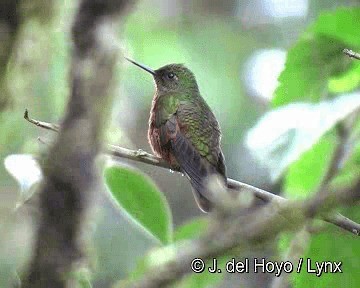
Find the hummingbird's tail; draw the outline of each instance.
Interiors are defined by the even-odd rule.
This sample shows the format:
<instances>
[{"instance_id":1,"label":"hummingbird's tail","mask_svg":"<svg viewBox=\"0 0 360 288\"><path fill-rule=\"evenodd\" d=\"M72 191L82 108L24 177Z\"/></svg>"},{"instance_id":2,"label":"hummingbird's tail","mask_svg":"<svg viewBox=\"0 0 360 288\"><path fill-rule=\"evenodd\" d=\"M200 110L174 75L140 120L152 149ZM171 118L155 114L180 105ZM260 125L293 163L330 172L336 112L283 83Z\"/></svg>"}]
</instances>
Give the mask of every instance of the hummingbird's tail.
<instances>
[{"instance_id":1,"label":"hummingbird's tail","mask_svg":"<svg viewBox=\"0 0 360 288\"><path fill-rule=\"evenodd\" d=\"M202 195L206 193L203 193L201 192L195 188L193 184L192 185L192 191L196 202L199 208L205 213L207 213L211 211L213 207L213 206L212 202Z\"/></svg>"},{"instance_id":2,"label":"hummingbird's tail","mask_svg":"<svg viewBox=\"0 0 360 288\"><path fill-rule=\"evenodd\" d=\"M211 196L207 184L208 184L207 180L213 175L218 175L222 177L226 183L226 171L224 157L221 149L218 154L216 166L205 158L201 156L197 150L193 147L189 141L179 133L177 134L176 142L172 142L172 148L176 159L180 166L182 171L186 174L190 181L192 186L195 199L200 209L204 212L210 212L214 205L211 201Z\"/></svg>"},{"instance_id":3,"label":"hummingbird's tail","mask_svg":"<svg viewBox=\"0 0 360 288\"><path fill-rule=\"evenodd\" d=\"M226 185L226 178L217 171L216 172L210 173L206 177L202 179L200 183L198 183L190 179L190 182L192 186L192 189L194 197L198 206L202 211L206 213L211 211L213 209L214 205L209 196L210 196L208 184L208 180L212 175L216 175L223 176L220 178L223 178L225 182L224 184Z\"/></svg>"}]
</instances>

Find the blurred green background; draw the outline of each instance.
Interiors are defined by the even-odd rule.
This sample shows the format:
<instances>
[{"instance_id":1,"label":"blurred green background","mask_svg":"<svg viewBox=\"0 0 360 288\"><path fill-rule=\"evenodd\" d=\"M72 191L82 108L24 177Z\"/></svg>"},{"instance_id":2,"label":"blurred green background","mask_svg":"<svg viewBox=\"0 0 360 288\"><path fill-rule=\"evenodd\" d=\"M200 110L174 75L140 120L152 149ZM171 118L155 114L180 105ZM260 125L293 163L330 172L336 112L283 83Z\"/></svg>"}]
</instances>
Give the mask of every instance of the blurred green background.
<instances>
[{"instance_id":1,"label":"blurred green background","mask_svg":"<svg viewBox=\"0 0 360 288\"><path fill-rule=\"evenodd\" d=\"M222 141L229 177L274 192L282 192L288 197L305 197L317 190L336 146L336 133L332 127L359 107L360 61L356 63L341 53L343 47L360 51L359 29L360 1L293 0L217 1L140 0L125 20L120 36L122 54L156 69L168 63L183 63L195 73L202 94L219 121L223 134ZM0 1L0 195L0 287L9 287L16 279L31 252L32 229L36 210L35 205L23 205L15 210L20 197L27 197L29 189L37 178L35 164L27 158L11 158L8 163L19 179L15 180L4 167L4 160L8 155L25 153L40 155L46 151L46 146L38 142L38 136L50 142L54 135L23 120L24 109L28 109L32 118L60 124L69 93L68 74L71 51L70 29L77 1L7 1ZM99 191L91 253L92 282L94 287L109 287L118 281L127 277L150 249L172 241L173 231L190 222L197 227L203 227L203 215L196 206L187 179L167 170L124 160L122 174L127 179L133 177L144 182L139 191L161 191L154 201L163 201L164 228L155 227L164 238L154 236L132 220L138 217L119 208L116 193L126 190L131 194L134 184L127 190L119 184L114 184L113 197L106 191ZM148 118L154 87L151 77L137 68L119 60L111 124L107 132L107 142L131 149L142 149L151 153L147 140ZM360 265L360 247L354 236L327 225L323 233L313 236L304 253L314 259L343 261L344 273L317 277L302 272L291 284L297 287L360 287L360 279L355 269ZM273 275L225 275L225 279L189 280L180 287L270 287ZM353 147L342 174L337 180L339 187L347 186L358 176L360 156L359 141L354 140ZM261 116L275 108L296 102L305 102L312 106L296 106L287 127L283 127L285 120L277 122L269 117L265 126L256 126ZM292 235L282 235L278 243L238 257L264 257L275 258L285 250ZM346 215L360 221L359 207L341 210ZM151 223L158 220L142 215L149 223L139 222L151 232ZM285 141L279 144L275 140L282 130L287 133ZM253 127L264 128L255 135L247 132ZM358 134L360 126L355 120L354 137ZM192 238L197 233L191 230L185 238Z\"/></svg>"}]
</instances>

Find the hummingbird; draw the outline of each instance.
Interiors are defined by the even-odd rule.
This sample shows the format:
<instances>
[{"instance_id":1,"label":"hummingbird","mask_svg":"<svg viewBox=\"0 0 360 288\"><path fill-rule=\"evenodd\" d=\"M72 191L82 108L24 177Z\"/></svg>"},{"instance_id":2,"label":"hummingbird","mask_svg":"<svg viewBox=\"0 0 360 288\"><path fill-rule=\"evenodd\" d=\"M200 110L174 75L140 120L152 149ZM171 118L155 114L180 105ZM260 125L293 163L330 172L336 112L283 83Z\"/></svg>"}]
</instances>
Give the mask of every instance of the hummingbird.
<instances>
[{"instance_id":1,"label":"hummingbird","mask_svg":"<svg viewBox=\"0 0 360 288\"><path fill-rule=\"evenodd\" d=\"M206 181L210 175L219 175L226 185L227 179L225 161L220 145L221 135L219 124L212 111L201 95L194 74L182 64L172 64L166 65L156 70L149 68L144 65L125 57L128 61L146 71L152 75L155 83L155 92L150 113L148 132L148 140L154 154L169 163L171 168L178 169L187 176L190 181L196 203L203 212L210 212L214 206Z\"/></svg>"}]
</instances>

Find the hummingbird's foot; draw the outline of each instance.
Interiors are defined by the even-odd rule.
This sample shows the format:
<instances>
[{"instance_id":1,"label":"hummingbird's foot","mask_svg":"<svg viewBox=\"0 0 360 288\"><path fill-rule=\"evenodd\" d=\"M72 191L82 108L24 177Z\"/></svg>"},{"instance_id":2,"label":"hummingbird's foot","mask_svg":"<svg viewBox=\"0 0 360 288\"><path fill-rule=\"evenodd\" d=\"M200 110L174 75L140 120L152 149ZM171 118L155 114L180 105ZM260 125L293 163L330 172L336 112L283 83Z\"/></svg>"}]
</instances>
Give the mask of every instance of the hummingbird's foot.
<instances>
[{"instance_id":1,"label":"hummingbird's foot","mask_svg":"<svg viewBox=\"0 0 360 288\"><path fill-rule=\"evenodd\" d=\"M141 149L138 149L135 154L136 157L143 157L148 155L148 153Z\"/></svg>"}]
</instances>

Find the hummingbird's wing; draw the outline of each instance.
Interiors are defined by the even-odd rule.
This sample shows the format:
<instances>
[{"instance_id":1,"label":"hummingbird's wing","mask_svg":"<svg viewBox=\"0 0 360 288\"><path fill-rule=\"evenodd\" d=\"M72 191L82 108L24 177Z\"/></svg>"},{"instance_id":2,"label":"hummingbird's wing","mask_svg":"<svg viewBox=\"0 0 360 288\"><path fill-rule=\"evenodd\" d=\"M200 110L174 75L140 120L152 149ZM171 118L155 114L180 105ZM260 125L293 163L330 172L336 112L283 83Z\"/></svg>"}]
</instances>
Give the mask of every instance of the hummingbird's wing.
<instances>
[{"instance_id":1,"label":"hummingbird's wing","mask_svg":"<svg viewBox=\"0 0 360 288\"><path fill-rule=\"evenodd\" d=\"M187 103L179 106L175 113L168 115L167 119L160 124L160 141L162 146L170 145L170 150L183 171L189 178L193 188L194 195L198 205L203 211L208 212L212 207L209 192L206 186L206 180L210 175L217 174L222 176L226 182L226 172L223 154L220 147L220 130L215 117L207 106L203 107Z\"/></svg>"}]
</instances>

